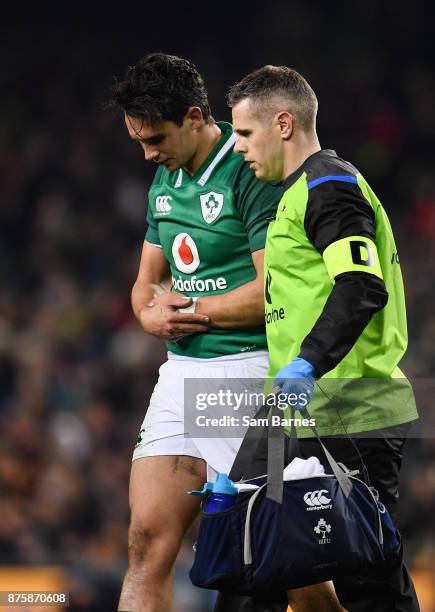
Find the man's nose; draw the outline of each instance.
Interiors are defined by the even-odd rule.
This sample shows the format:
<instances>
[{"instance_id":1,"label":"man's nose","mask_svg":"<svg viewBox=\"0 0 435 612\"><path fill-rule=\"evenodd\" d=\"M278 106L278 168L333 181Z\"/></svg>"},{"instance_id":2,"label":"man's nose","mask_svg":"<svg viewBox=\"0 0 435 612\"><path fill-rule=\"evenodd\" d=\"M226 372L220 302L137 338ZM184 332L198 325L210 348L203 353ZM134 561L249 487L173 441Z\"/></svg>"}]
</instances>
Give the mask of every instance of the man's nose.
<instances>
[{"instance_id":1,"label":"man's nose","mask_svg":"<svg viewBox=\"0 0 435 612\"><path fill-rule=\"evenodd\" d=\"M147 161L151 161L155 160L158 156L160 152L156 149L152 147L144 145L143 149L146 162Z\"/></svg>"},{"instance_id":2,"label":"man's nose","mask_svg":"<svg viewBox=\"0 0 435 612\"><path fill-rule=\"evenodd\" d=\"M238 153L246 153L246 147L242 139L236 136L236 140L234 148L234 151Z\"/></svg>"}]
</instances>

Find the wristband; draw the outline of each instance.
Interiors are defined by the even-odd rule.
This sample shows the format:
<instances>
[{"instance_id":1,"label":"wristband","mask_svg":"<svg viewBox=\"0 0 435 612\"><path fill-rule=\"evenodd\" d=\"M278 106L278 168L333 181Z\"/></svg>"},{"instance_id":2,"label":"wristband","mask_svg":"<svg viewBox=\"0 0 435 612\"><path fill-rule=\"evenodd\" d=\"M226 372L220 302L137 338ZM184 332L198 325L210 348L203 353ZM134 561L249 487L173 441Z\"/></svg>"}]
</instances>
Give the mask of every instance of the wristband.
<instances>
[{"instance_id":1,"label":"wristband","mask_svg":"<svg viewBox=\"0 0 435 612\"><path fill-rule=\"evenodd\" d=\"M186 307L181 307L177 309L177 312L189 314L194 314L196 309L196 303L198 299L198 297L191 297L192 301L192 304Z\"/></svg>"}]
</instances>

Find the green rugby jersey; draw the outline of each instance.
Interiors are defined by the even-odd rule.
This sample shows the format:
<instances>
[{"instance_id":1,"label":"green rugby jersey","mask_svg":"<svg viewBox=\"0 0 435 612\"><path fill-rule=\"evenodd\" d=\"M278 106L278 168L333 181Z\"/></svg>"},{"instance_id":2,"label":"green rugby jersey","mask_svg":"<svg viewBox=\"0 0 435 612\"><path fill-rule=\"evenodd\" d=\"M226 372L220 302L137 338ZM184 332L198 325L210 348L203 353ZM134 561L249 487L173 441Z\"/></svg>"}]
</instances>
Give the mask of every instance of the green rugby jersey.
<instances>
[{"instance_id":1,"label":"green rugby jersey","mask_svg":"<svg viewBox=\"0 0 435 612\"><path fill-rule=\"evenodd\" d=\"M276 220L270 224L266 241L265 268L266 326L270 358L270 376L274 377L278 370L299 355L312 363L320 375L309 410L322 436L362 432L400 424L418 418L411 386L398 367L407 345L407 330L403 282L393 233L385 210L362 176L352 165L337 157L335 151L323 150L312 155L283 183L286 190L278 207ZM300 428L298 435L303 437L312 435L310 428Z\"/></svg>"},{"instance_id":2,"label":"green rugby jersey","mask_svg":"<svg viewBox=\"0 0 435 612\"><path fill-rule=\"evenodd\" d=\"M146 240L161 247L170 266L174 290L188 296L217 295L228 292L254 279L256 275L251 253L264 248L268 223L275 215L277 205L283 192L280 186L259 181L244 161L242 156L234 152L235 136L229 123L218 123L222 133L221 139L195 174L191 176L182 169L172 172L161 166L157 171L149 193ZM211 328L208 332L191 335L174 342L166 342L167 348L174 353L195 357L209 358L249 351L264 350L267 346L264 326L228 330Z\"/></svg>"}]
</instances>

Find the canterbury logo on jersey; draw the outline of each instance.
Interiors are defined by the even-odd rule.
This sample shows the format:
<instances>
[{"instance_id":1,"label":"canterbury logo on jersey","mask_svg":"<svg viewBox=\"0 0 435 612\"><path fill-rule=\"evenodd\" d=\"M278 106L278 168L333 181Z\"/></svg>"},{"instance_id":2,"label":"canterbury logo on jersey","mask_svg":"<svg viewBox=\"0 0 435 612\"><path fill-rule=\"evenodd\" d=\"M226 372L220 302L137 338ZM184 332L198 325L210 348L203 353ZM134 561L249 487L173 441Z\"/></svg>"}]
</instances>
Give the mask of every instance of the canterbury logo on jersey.
<instances>
[{"instance_id":1,"label":"canterbury logo on jersey","mask_svg":"<svg viewBox=\"0 0 435 612\"><path fill-rule=\"evenodd\" d=\"M176 266L178 270L184 273L189 274L193 273L198 268L200 261L198 250L194 241L190 235L186 233L180 233L175 236L172 247L172 255Z\"/></svg>"},{"instance_id":2,"label":"canterbury logo on jersey","mask_svg":"<svg viewBox=\"0 0 435 612\"><path fill-rule=\"evenodd\" d=\"M156 204L156 212L159 213L169 213L171 210L171 206L170 201L172 201L172 197L168 195L159 195L161 196L157 196L155 204Z\"/></svg>"},{"instance_id":3,"label":"canterbury logo on jersey","mask_svg":"<svg viewBox=\"0 0 435 612\"><path fill-rule=\"evenodd\" d=\"M308 511L315 510L328 509L332 508L331 499L326 495L330 495L329 494L328 490L318 490L314 491L310 491L305 494L303 499L309 507L305 509Z\"/></svg>"}]
</instances>

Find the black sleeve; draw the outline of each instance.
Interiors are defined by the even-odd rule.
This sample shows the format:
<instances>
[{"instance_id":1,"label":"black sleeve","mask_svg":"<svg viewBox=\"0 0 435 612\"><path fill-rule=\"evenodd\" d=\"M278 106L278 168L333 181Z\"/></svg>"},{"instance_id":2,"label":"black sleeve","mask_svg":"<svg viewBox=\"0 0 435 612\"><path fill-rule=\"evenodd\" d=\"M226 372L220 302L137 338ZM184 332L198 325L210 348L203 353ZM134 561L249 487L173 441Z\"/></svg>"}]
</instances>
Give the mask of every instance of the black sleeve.
<instances>
[{"instance_id":1,"label":"black sleeve","mask_svg":"<svg viewBox=\"0 0 435 612\"><path fill-rule=\"evenodd\" d=\"M371 274L356 272L347 272L336 277L334 287L321 314L310 332L302 342L300 356L307 360L315 367L317 376L322 376L327 372L335 368L351 349L374 314L385 306L388 300L388 295L383 280Z\"/></svg>"},{"instance_id":2,"label":"black sleeve","mask_svg":"<svg viewBox=\"0 0 435 612\"><path fill-rule=\"evenodd\" d=\"M329 245L338 240L351 236L366 236L375 242L375 216L372 207L362 194L358 185L354 183L349 183L331 180L320 184L310 190L304 222L305 230L309 239L321 254Z\"/></svg>"},{"instance_id":3,"label":"black sleeve","mask_svg":"<svg viewBox=\"0 0 435 612\"><path fill-rule=\"evenodd\" d=\"M317 321L302 343L300 355L315 367L317 375L320 376L335 368L351 349L374 314L385 306L388 300L388 294L383 280L372 274L361 272L347 272L336 276L334 286ZM375 242L375 217L371 205L366 201L357 184L327 181L310 190L305 220L305 227L308 238L321 254L334 241L351 236L366 236Z\"/></svg>"}]
</instances>

